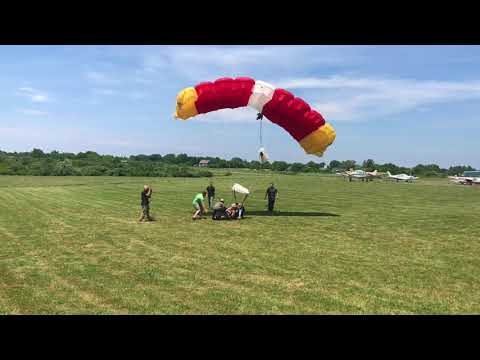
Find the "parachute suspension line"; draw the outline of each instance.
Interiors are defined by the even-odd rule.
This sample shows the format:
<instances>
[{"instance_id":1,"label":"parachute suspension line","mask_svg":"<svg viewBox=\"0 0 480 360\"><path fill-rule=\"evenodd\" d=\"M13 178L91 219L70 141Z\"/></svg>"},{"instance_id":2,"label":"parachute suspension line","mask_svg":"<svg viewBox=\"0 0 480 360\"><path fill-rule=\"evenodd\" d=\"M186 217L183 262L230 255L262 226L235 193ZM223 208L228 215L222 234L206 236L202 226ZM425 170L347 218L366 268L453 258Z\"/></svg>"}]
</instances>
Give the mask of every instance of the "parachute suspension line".
<instances>
[{"instance_id":1,"label":"parachute suspension line","mask_svg":"<svg viewBox=\"0 0 480 360\"><path fill-rule=\"evenodd\" d=\"M260 127L259 134L260 148L263 148L263 138L262 134L263 124L263 116L260 120Z\"/></svg>"},{"instance_id":2,"label":"parachute suspension line","mask_svg":"<svg viewBox=\"0 0 480 360\"><path fill-rule=\"evenodd\" d=\"M258 112L256 120L260 120L259 129L259 136L260 148L263 148L263 139L262 135L263 121L262 123L263 118L263 114L259 113Z\"/></svg>"}]
</instances>

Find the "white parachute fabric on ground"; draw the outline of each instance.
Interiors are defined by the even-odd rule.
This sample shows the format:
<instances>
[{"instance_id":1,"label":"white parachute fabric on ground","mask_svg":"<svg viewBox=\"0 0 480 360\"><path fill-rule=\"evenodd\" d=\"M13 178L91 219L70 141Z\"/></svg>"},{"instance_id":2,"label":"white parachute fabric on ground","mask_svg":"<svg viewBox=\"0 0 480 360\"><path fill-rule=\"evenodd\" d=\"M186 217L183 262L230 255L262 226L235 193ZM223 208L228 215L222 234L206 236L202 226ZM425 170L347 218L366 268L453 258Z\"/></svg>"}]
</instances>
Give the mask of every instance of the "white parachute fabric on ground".
<instances>
[{"instance_id":1,"label":"white parachute fabric on ground","mask_svg":"<svg viewBox=\"0 0 480 360\"><path fill-rule=\"evenodd\" d=\"M232 186L232 191L234 191L234 192L247 195L250 194L249 190L241 185L236 183Z\"/></svg>"}]
</instances>

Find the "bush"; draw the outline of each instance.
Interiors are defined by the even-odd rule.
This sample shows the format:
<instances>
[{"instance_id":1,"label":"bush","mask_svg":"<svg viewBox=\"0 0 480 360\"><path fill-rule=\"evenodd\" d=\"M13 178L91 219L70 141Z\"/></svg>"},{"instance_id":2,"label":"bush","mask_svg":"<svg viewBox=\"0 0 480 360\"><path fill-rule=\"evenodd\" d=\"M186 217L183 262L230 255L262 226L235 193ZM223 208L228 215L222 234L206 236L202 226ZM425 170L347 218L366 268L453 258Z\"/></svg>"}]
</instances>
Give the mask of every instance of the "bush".
<instances>
[{"instance_id":1,"label":"bush","mask_svg":"<svg viewBox=\"0 0 480 360\"><path fill-rule=\"evenodd\" d=\"M115 168L108 171L107 171L106 175L113 176L127 176L129 175L127 170L122 168Z\"/></svg>"},{"instance_id":2,"label":"bush","mask_svg":"<svg viewBox=\"0 0 480 360\"><path fill-rule=\"evenodd\" d=\"M0 163L0 175L5 175L9 174L10 170L8 165L6 164Z\"/></svg>"},{"instance_id":3,"label":"bush","mask_svg":"<svg viewBox=\"0 0 480 360\"><path fill-rule=\"evenodd\" d=\"M209 171L203 170L202 170L197 173L199 177L213 177L213 173Z\"/></svg>"},{"instance_id":4,"label":"bush","mask_svg":"<svg viewBox=\"0 0 480 360\"><path fill-rule=\"evenodd\" d=\"M193 175L187 168L183 167L174 166L170 166L168 169L167 174L168 172L169 176L176 177L193 177Z\"/></svg>"},{"instance_id":5,"label":"bush","mask_svg":"<svg viewBox=\"0 0 480 360\"><path fill-rule=\"evenodd\" d=\"M86 176L101 176L105 174L108 170L106 167L102 166L86 166L82 168L81 167L80 173L81 171L81 175Z\"/></svg>"},{"instance_id":6,"label":"bush","mask_svg":"<svg viewBox=\"0 0 480 360\"><path fill-rule=\"evenodd\" d=\"M229 171L228 171L223 175L226 176L232 176L232 173Z\"/></svg>"}]
</instances>

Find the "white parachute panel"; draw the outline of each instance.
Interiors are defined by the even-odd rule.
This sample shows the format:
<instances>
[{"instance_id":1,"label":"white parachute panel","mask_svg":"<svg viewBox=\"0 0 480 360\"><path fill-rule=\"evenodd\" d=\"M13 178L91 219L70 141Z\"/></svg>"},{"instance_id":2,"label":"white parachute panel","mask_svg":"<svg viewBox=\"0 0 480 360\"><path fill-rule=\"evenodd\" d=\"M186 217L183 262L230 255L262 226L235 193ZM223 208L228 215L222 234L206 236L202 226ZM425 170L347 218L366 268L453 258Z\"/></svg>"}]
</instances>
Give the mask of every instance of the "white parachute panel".
<instances>
[{"instance_id":1,"label":"white parachute panel","mask_svg":"<svg viewBox=\"0 0 480 360\"><path fill-rule=\"evenodd\" d=\"M252 94L249 99L248 106L252 107L261 113L265 104L269 102L272 98L275 90L274 86L265 82L259 80L256 81L252 91Z\"/></svg>"}]
</instances>

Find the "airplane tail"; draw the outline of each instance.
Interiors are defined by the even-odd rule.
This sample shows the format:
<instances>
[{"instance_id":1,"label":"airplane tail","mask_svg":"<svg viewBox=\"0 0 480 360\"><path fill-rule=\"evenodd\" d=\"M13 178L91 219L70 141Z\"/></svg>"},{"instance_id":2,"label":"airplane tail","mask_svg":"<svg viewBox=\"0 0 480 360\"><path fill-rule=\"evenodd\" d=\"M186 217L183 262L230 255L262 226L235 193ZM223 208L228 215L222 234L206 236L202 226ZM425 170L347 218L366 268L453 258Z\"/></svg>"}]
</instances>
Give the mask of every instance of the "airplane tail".
<instances>
[{"instance_id":1,"label":"airplane tail","mask_svg":"<svg viewBox=\"0 0 480 360\"><path fill-rule=\"evenodd\" d=\"M387 172L388 176L391 177L392 176L390 172L388 170Z\"/></svg>"}]
</instances>

